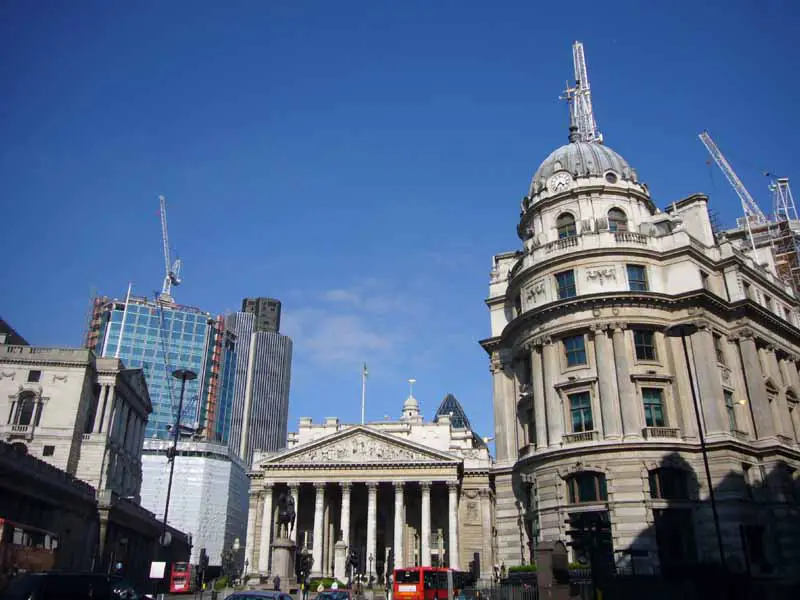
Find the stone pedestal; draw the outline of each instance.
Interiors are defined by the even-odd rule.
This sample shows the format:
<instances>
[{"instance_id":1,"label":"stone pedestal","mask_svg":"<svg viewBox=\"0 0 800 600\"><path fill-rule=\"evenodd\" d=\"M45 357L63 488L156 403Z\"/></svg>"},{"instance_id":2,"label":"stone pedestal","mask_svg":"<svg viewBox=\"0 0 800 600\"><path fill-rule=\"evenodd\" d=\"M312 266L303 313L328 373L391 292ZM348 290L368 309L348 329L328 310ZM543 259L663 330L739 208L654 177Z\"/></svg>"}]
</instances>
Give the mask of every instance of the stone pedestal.
<instances>
[{"instance_id":1,"label":"stone pedestal","mask_svg":"<svg viewBox=\"0 0 800 600\"><path fill-rule=\"evenodd\" d=\"M295 581L295 557L296 545L294 541L288 538L280 537L274 540L272 544L272 566L269 584L276 575L281 578L281 589L288 589L290 584Z\"/></svg>"},{"instance_id":2,"label":"stone pedestal","mask_svg":"<svg viewBox=\"0 0 800 600\"><path fill-rule=\"evenodd\" d=\"M334 549L334 576L338 581L345 582L346 580L346 563L347 547L344 541L340 540L336 542Z\"/></svg>"}]
</instances>

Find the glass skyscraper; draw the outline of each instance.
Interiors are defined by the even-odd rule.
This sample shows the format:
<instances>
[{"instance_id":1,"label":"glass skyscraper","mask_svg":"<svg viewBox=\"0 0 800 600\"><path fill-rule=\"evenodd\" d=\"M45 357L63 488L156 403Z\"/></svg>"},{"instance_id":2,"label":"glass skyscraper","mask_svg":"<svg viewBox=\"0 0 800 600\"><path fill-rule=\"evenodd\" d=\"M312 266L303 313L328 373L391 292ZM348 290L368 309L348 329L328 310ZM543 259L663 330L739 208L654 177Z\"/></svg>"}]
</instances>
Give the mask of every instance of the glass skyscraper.
<instances>
[{"instance_id":1,"label":"glass skyscraper","mask_svg":"<svg viewBox=\"0 0 800 600\"><path fill-rule=\"evenodd\" d=\"M129 368L143 368L153 406L146 428L146 439L167 439L175 422L179 403L181 382L170 375L177 368L189 369L198 374L197 380L187 381L180 423L182 428L194 431L213 423L214 431L203 431L203 437L214 438L219 430L227 434L225 421L231 411L217 402L222 399L220 392L233 385L221 377L221 365L235 358L224 359L225 347L219 353L218 337L223 333L221 320L196 308L140 297L131 297L126 310L125 301L97 298L86 344L102 356L118 356Z\"/></svg>"}]
</instances>

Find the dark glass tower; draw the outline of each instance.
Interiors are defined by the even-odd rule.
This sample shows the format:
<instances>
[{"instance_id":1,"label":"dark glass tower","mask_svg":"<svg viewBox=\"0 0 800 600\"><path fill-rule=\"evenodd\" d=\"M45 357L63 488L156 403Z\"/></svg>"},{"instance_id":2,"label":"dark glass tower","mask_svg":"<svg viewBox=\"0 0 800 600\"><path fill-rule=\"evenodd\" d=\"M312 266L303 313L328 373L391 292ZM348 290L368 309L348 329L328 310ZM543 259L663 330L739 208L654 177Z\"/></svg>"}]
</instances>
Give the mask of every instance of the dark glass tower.
<instances>
[{"instance_id":1,"label":"dark glass tower","mask_svg":"<svg viewBox=\"0 0 800 600\"><path fill-rule=\"evenodd\" d=\"M280 328L281 302L277 299L262 297L256 298L244 298L242 304L242 312L255 315L254 328L254 332L262 332L279 333Z\"/></svg>"}]
</instances>

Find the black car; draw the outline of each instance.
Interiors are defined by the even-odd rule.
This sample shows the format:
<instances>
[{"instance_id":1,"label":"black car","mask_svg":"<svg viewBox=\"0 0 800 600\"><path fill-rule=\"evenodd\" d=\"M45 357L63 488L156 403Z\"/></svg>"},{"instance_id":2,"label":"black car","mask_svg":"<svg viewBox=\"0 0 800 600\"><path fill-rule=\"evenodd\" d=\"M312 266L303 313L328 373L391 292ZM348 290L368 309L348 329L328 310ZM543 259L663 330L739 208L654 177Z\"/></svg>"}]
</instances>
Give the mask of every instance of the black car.
<instances>
[{"instance_id":1,"label":"black car","mask_svg":"<svg viewBox=\"0 0 800 600\"><path fill-rule=\"evenodd\" d=\"M16 576L0 594L1 600L140 600L140 596L131 585L122 579L95 573L53 572L26 573Z\"/></svg>"}]
</instances>

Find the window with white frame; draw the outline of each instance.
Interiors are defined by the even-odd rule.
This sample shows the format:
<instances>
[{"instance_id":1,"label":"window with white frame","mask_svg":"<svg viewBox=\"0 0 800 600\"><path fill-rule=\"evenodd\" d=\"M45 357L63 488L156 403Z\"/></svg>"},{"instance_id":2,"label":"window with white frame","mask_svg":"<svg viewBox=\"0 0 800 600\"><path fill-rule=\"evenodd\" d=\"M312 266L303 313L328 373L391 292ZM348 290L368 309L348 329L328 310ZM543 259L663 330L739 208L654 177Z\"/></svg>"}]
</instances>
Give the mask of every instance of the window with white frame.
<instances>
[{"instance_id":1,"label":"window with white frame","mask_svg":"<svg viewBox=\"0 0 800 600\"><path fill-rule=\"evenodd\" d=\"M584 365L587 363L584 334L564 338L563 342L567 365L569 367Z\"/></svg>"},{"instance_id":2,"label":"window with white frame","mask_svg":"<svg viewBox=\"0 0 800 600\"><path fill-rule=\"evenodd\" d=\"M666 423L663 390L660 388L642 388L642 397L645 420L646 427L665 427Z\"/></svg>"},{"instance_id":3,"label":"window with white frame","mask_svg":"<svg viewBox=\"0 0 800 600\"><path fill-rule=\"evenodd\" d=\"M647 278L646 267L642 265L637 265L629 264L627 267L628 282L630 291L648 291L649 288Z\"/></svg>"},{"instance_id":4,"label":"window with white frame","mask_svg":"<svg viewBox=\"0 0 800 600\"><path fill-rule=\"evenodd\" d=\"M567 395L568 396L571 424L573 433L578 433L590 431L594 430L593 423L591 400L591 394L587 391Z\"/></svg>"}]
</instances>

